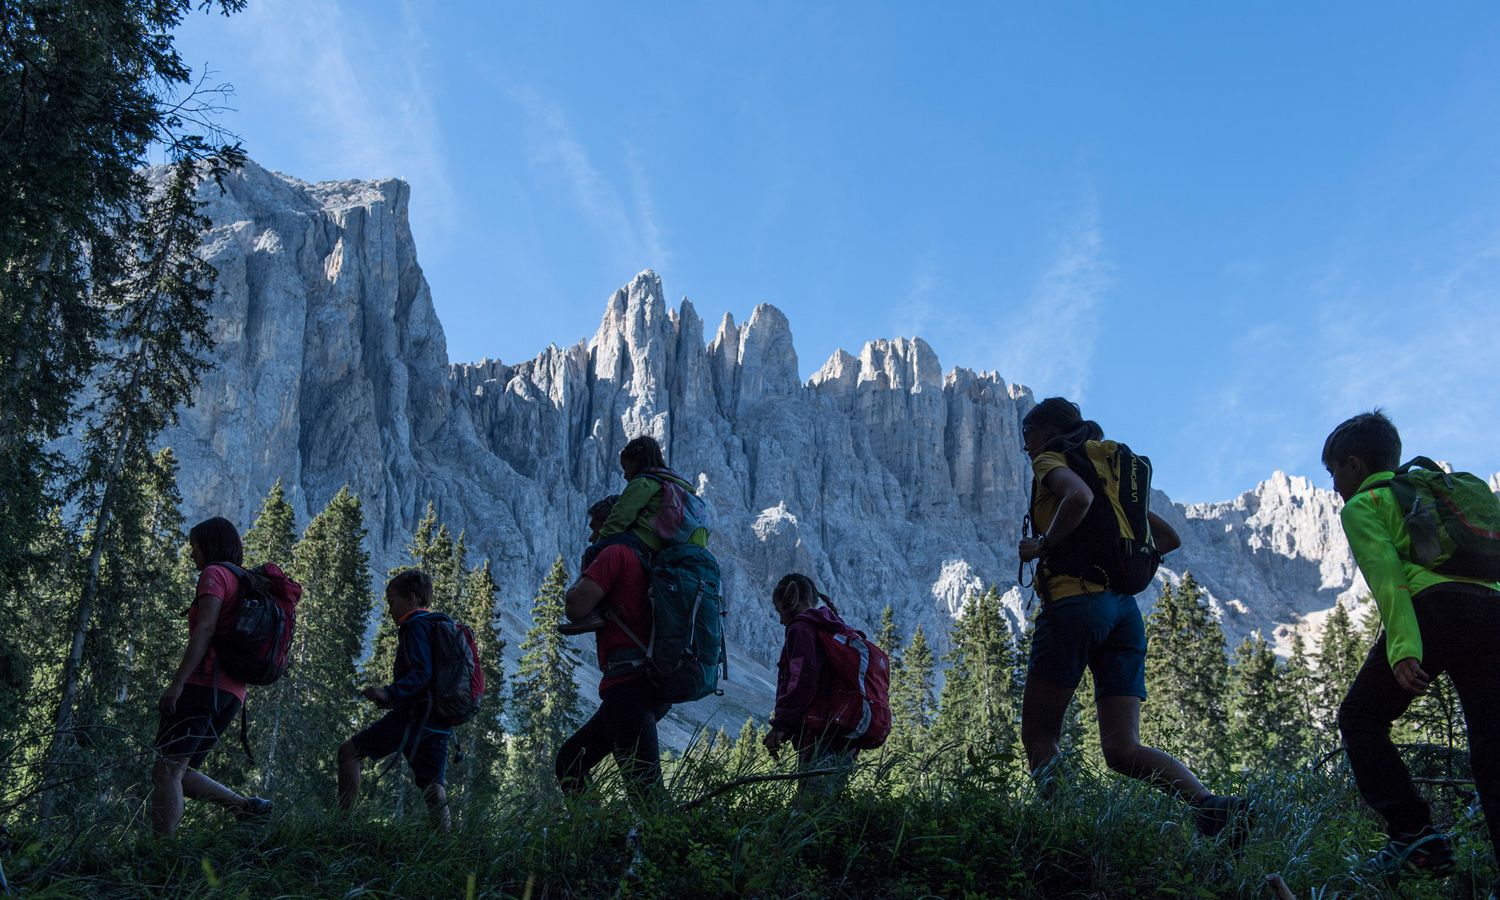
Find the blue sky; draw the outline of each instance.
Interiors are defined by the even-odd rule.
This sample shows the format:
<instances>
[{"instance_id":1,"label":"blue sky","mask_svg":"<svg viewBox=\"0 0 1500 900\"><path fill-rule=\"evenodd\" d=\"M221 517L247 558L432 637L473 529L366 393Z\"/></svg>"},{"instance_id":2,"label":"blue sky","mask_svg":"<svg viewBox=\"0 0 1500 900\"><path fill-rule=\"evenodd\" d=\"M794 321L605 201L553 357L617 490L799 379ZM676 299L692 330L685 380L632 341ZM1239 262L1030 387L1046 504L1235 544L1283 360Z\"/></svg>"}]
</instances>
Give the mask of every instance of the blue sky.
<instances>
[{"instance_id":1,"label":"blue sky","mask_svg":"<svg viewBox=\"0 0 1500 900\"><path fill-rule=\"evenodd\" d=\"M1409 455L1422 452L1486 475L1500 470L1500 7L1493 4L816 4L800 3L546 4L256 0L237 17L193 16L178 37L185 59L237 88L226 120L260 164L308 180L398 176L411 182L413 231L454 361L521 358L592 335L608 294L644 267L657 269L673 299L687 295L712 327L726 310L742 322L757 303L773 302L790 317L804 375L871 338L922 335L943 360L1080 400L1087 415L1155 460L1158 484L1179 501L1227 500L1279 469L1329 483L1317 460L1324 434L1345 415L1380 404L1403 430Z\"/></svg>"}]
</instances>

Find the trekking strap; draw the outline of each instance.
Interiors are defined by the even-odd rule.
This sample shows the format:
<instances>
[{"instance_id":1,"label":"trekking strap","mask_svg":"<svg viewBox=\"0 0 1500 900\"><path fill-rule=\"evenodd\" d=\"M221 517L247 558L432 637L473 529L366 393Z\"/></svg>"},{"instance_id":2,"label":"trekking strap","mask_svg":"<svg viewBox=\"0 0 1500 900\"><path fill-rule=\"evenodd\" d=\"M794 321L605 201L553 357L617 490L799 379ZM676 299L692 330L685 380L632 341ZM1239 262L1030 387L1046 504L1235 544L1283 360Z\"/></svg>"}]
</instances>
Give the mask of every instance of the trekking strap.
<instances>
[{"instance_id":1,"label":"trekking strap","mask_svg":"<svg viewBox=\"0 0 1500 900\"><path fill-rule=\"evenodd\" d=\"M645 665L649 659L651 651L647 644L641 640L639 636L622 621L612 607L602 613L603 617L615 623L640 649L646 655L640 660L628 660L608 666L609 669L618 666L625 666L631 668L635 668Z\"/></svg>"},{"instance_id":2,"label":"trekking strap","mask_svg":"<svg viewBox=\"0 0 1500 900\"><path fill-rule=\"evenodd\" d=\"M253 754L248 735L248 726L246 708L246 704L242 702L241 708L239 713L240 725L240 740L245 753L247 757L252 764L258 764Z\"/></svg>"}]
</instances>

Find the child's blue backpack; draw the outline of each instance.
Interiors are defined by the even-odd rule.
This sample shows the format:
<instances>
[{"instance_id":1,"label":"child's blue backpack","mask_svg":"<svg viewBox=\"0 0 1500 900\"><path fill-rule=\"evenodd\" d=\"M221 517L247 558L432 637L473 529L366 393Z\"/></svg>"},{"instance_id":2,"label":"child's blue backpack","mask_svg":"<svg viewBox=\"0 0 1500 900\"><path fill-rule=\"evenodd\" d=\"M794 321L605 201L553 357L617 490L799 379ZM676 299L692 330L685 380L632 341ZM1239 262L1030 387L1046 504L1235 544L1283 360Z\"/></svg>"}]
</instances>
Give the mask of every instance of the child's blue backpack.
<instances>
[{"instance_id":1,"label":"child's blue backpack","mask_svg":"<svg viewBox=\"0 0 1500 900\"><path fill-rule=\"evenodd\" d=\"M1391 479L1369 485L1365 490L1386 487L1391 490L1398 509L1402 511L1411 542L1411 562L1439 574L1500 582L1500 501L1485 482L1467 472L1446 473L1428 457L1418 457L1398 468Z\"/></svg>"}]
</instances>

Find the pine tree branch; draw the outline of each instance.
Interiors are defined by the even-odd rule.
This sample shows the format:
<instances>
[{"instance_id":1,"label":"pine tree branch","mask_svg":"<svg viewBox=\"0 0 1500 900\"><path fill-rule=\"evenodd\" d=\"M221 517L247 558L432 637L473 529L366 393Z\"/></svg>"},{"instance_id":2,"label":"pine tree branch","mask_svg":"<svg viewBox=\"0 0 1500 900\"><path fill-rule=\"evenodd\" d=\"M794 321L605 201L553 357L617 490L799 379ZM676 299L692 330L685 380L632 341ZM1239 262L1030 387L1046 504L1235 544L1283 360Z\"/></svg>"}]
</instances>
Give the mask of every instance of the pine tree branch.
<instances>
[{"instance_id":1,"label":"pine tree branch","mask_svg":"<svg viewBox=\"0 0 1500 900\"><path fill-rule=\"evenodd\" d=\"M718 787L699 797L680 806L678 812L686 812L702 805L712 799L739 787L753 784L783 781L801 780L818 776L839 774L843 770L838 768L825 768L823 769L808 770L792 773L779 773L749 776L739 778Z\"/></svg>"}]
</instances>

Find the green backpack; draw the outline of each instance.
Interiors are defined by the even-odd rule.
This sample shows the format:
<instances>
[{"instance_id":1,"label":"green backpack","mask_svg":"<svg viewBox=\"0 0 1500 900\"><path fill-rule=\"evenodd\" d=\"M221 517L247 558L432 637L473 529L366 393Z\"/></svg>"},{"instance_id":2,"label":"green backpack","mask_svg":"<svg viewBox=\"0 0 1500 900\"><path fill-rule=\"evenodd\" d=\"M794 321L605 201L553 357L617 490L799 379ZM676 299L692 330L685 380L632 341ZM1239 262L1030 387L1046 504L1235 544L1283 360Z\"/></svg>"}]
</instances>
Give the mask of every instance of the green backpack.
<instances>
[{"instance_id":1,"label":"green backpack","mask_svg":"<svg viewBox=\"0 0 1500 900\"><path fill-rule=\"evenodd\" d=\"M639 648L613 653L607 663L605 677L643 667L663 701L671 703L689 702L716 692L721 665L727 670L722 618L726 614L721 589L719 563L710 551L694 544L674 544L642 559L650 575L650 598L653 616L651 633L648 641L643 641L619 620L608 613Z\"/></svg>"},{"instance_id":2,"label":"green backpack","mask_svg":"<svg viewBox=\"0 0 1500 900\"><path fill-rule=\"evenodd\" d=\"M1500 582L1500 501L1485 482L1467 472L1446 473L1428 457L1417 457L1397 469L1393 478L1370 485L1365 490L1386 487L1390 489L1410 535L1412 562L1439 574Z\"/></svg>"}]
</instances>

